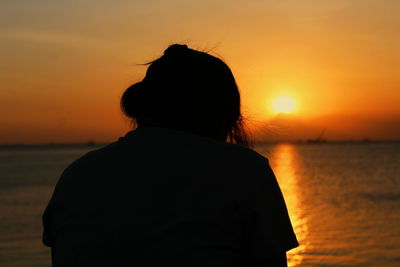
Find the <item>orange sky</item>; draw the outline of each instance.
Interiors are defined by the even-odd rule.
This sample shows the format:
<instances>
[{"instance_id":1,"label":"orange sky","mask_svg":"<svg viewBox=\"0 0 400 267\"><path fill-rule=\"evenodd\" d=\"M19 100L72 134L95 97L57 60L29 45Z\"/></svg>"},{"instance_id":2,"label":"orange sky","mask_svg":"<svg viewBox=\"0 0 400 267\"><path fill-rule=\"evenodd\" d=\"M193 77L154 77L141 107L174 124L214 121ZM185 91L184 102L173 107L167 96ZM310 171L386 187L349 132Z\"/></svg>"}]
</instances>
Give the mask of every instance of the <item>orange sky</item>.
<instances>
[{"instance_id":1,"label":"orange sky","mask_svg":"<svg viewBox=\"0 0 400 267\"><path fill-rule=\"evenodd\" d=\"M1 0L0 7L0 143L85 142L91 140L102 142L112 141L129 130L129 124L119 110L119 97L126 87L142 78L146 67L136 65L157 58L168 45L176 42L189 44L192 48L207 50L225 60L233 70L242 93L245 114L258 132L263 131L265 123L272 126L277 120L270 110L272 99L287 94L296 101L297 109L290 117L290 123L299 127L298 131L286 131L279 139L314 138L323 127L327 127L326 139L400 139L400 0L275 1L260 0L248 1L187 1L175 0L171 1L83 0L79 1L23 0Z\"/></svg>"}]
</instances>

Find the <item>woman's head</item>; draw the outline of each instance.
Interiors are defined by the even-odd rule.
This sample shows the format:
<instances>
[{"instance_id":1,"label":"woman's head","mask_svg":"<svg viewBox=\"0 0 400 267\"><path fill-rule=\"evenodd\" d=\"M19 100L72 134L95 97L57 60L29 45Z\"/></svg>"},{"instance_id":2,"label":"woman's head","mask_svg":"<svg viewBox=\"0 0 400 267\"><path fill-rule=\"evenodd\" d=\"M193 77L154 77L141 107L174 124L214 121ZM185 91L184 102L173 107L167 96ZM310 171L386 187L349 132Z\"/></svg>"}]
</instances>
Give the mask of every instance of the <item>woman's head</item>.
<instances>
[{"instance_id":1,"label":"woman's head","mask_svg":"<svg viewBox=\"0 0 400 267\"><path fill-rule=\"evenodd\" d=\"M185 131L222 141L226 141L243 145L248 145L248 139L244 127L240 107L240 94L231 70L223 61L206 53L190 49L185 45L173 44L164 51L164 55L150 63L145 76L143 80L129 87L124 93L121 100L121 107L124 113L135 121L138 127L162 127Z\"/></svg>"}]
</instances>

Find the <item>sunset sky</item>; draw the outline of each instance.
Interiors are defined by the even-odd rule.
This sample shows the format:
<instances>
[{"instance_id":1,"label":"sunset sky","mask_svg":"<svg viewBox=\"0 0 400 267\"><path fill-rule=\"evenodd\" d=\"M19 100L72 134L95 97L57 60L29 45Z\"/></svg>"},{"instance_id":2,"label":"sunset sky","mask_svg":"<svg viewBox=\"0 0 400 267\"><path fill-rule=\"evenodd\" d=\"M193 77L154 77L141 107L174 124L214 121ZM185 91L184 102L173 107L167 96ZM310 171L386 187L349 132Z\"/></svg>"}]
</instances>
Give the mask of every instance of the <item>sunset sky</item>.
<instances>
[{"instance_id":1,"label":"sunset sky","mask_svg":"<svg viewBox=\"0 0 400 267\"><path fill-rule=\"evenodd\" d=\"M246 1L222 0L182 1L74 0L0 0L0 143L86 142L90 140L101 142L111 142L129 130L129 122L119 110L119 99L125 88L142 78L146 68L138 65L159 57L167 46L174 43L187 43L191 48L203 50L220 57L231 67L242 93L244 114L255 132L271 139L299 139L314 138L325 127L325 138L332 140L357 140L365 138L388 140L400 139L400 0L338 0L332 1L314 0ZM294 104L287 114L279 114L274 106L278 98L290 99Z\"/></svg>"}]
</instances>

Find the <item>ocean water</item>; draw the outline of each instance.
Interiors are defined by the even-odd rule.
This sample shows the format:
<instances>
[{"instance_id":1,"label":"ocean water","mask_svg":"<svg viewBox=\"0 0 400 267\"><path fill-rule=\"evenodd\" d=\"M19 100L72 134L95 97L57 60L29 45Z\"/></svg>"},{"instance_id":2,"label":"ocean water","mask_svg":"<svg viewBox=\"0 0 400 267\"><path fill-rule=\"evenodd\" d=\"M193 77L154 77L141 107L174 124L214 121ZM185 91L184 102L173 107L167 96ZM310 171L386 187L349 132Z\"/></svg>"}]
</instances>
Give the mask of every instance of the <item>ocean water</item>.
<instances>
[{"instance_id":1,"label":"ocean water","mask_svg":"<svg viewBox=\"0 0 400 267\"><path fill-rule=\"evenodd\" d=\"M326 144L293 144L257 145L256 150L268 158L283 192L297 237L301 245L288 253L289 266L309 266L313 267L348 266L400 266L400 143ZM0 147L0 266L7 267L50 266L50 250L41 244L41 215L56 182L63 169L72 161L95 147L78 146L46 147L20 147Z\"/></svg>"}]
</instances>

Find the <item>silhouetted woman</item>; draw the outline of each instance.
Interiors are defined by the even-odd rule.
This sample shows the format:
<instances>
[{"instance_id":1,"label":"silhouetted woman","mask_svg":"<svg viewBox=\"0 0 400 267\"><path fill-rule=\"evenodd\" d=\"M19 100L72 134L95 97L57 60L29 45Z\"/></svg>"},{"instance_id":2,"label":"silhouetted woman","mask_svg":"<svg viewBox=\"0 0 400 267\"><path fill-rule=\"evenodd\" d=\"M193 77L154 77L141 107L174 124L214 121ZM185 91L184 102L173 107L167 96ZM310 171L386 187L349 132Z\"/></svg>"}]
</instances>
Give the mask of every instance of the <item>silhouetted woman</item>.
<instances>
[{"instance_id":1,"label":"silhouetted woman","mask_svg":"<svg viewBox=\"0 0 400 267\"><path fill-rule=\"evenodd\" d=\"M240 97L237 85L229 67L221 60L206 53L190 49L185 45L175 45L168 47L162 56L150 64L143 80L129 87L122 96L121 107L125 114L134 120L137 127L115 142L103 148L89 153L74 162L63 172L43 217L44 228L43 243L51 247L53 266L186 266L222 267L247 266L286 266L286 251L298 246L281 192L267 159L247 147L249 142L243 124L240 108Z\"/></svg>"}]
</instances>

